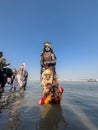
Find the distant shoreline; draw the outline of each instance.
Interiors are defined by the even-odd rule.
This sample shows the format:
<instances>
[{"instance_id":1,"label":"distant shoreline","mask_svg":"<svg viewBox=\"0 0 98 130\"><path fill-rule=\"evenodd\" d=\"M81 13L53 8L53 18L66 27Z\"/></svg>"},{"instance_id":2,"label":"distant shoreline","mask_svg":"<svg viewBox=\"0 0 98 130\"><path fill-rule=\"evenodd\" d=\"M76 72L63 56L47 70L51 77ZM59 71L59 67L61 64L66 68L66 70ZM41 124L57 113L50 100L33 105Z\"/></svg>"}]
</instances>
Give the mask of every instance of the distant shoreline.
<instances>
[{"instance_id":1,"label":"distant shoreline","mask_svg":"<svg viewBox=\"0 0 98 130\"><path fill-rule=\"evenodd\" d=\"M82 80L72 80L68 79L70 80L58 80L61 82L98 82L98 80L94 79L88 79L84 80L86 79ZM28 82L40 82L40 80L28 80Z\"/></svg>"}]
</instances>

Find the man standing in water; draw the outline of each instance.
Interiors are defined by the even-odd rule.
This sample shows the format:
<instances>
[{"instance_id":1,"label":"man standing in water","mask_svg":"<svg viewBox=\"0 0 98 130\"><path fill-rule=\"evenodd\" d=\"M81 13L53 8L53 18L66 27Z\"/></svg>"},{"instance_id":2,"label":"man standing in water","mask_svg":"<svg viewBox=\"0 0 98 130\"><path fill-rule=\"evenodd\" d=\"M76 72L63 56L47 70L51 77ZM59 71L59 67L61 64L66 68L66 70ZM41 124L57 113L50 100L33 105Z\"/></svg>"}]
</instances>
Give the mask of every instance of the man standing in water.
<instances>
[{"instance_id":1,"label":"man standing in water","mask_svg":"<svg viewBox=\"0 0 98 130\"><path fill-rule=\"evenodd\" d=\"M21 63L23 64L18 68L17 75L17 79L20 89L21 91L23 87L23 79L25 67L25 63Z\"/></svg>"},{"instance_id":2,"label":"man standing in water","mask_svg":"<svg viewBox=\"0 0 98 130\"><path fill-rule=\"evenodd\" d=\"M39 99L39 104L43 104L56 103L61 103L62 98L62 94L64 90L59 84L59 82L58 77L57 77L55 68L56 64L56 57L51 47L51 43L49 42L44 42L44 46L43 50L41 54L41 58L40 62L41 66L41 73L40 71L41 79L41 86L43 87L42 92L42 97L40 101Z\"/></svg>"}]
</instances>

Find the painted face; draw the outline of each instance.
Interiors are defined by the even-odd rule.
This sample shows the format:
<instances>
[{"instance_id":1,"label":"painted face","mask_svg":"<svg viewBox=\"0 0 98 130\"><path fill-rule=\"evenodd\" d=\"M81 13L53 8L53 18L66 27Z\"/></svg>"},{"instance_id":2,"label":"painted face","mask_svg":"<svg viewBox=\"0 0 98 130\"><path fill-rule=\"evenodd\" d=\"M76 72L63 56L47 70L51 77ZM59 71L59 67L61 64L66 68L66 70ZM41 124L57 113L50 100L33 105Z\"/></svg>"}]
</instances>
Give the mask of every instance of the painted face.
<instances>
[{"instance_id":1,"label":"painted face","mask_svg":"<svg viewBox=\"0 0 98 130\"><path fill-rule=\"evenodd\" d=\"M49 46L45 46L45 51L48 51L46 52L50 51L50 47Z\"/></svg>"},{"instance_id":2,"label":"painted face","mask_svg":"<svg viewBox=\"0 0 98 130\"><path fill-rule=\"evenodd\" d=\"M49 83L52 84L53 76L53 71L52 71L48 69L46 70L42 73L42 84L45 85Z\"/></svg>"}]
</instances>

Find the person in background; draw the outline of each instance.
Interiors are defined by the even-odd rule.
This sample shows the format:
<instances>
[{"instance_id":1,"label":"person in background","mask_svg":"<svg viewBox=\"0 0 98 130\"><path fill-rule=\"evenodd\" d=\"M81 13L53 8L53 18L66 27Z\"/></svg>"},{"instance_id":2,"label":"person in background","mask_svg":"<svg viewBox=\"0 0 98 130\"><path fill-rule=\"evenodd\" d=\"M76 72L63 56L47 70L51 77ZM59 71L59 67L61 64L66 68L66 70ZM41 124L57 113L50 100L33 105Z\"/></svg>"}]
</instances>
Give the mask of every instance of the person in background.
<instances>
[{"instance_id":1,"label":"person in background","mask_svg":"<svg viewBox=\"0 0 98 130\"><path fill-rule=\"evenodd\" d=\"M25 92L27 83L28 75L28 71L26 70L24 70L23 81L23 86L22 86Z\"/></svg>"},{"instance_id":2,"label":"person in background","mask_svg":"<svg viewBox=\"0 0 98 130\"><path fill-rule=\"evenodd\" d=\"M15 68L11 71L13 71L13 74L10 79L11 81L10 80L11 87L9 91L12 91L13 87L14 89L14 93L16 90L17 85L18 86L17 78L16 77L17 73L17 69Z\"/></svg>"},{"instance_id":3,"label":"person in background","mask_svg":"<svg viewBox=\"0 0 98 130\"><path fill-rule=\"evenodd\" d=\"M19 86L20 90L22 90L23 86L23 79L25 67L25 63L21 63L23 64L18 68L17 73L17 79Z\"/></svg>"},{"instance_id":4,"label":"person in background","mask_svg":"<svg viewBox=\"0 0 98 130\"><path fill-rule=\"evenodd\" d=\"M6 63L6 58L3 57L3 52L0 52L0 92L4 92L4 87L7 81L7 75L4 71L4 69L3 71L4 67L8 66L9 64L10 66L10 63Z\"/></svg>"}]
</instances>

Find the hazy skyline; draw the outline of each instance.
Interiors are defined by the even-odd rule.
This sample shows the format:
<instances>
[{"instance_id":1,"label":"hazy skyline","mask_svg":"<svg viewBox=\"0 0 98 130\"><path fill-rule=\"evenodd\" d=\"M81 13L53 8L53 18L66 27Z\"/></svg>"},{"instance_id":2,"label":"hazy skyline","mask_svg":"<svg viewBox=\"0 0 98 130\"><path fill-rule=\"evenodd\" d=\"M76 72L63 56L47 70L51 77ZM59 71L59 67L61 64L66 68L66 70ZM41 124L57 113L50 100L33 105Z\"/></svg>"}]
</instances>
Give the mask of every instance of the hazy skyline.
<instances>
[{"instance_id":1,"label":"hazy skyline","mask_svg":"<svg viewBox=\"0 0 98 130\"><path fill-rule=\"evenodd\" d=\"M32 80L40 80L40 56L43 46L43 41L51 41L53 50L56 55L57 59L57 63L56 68L57 73L61 79L84 79L93 78L98 79L98 0L54 0L25 0L1 0L0 3L0 51L4 51L4 57L6 57L7 61L11 63L10 68L18 68L24 61L26 64L26 68L29 73L29 78Z\"/></svg>"}]
</instances>

